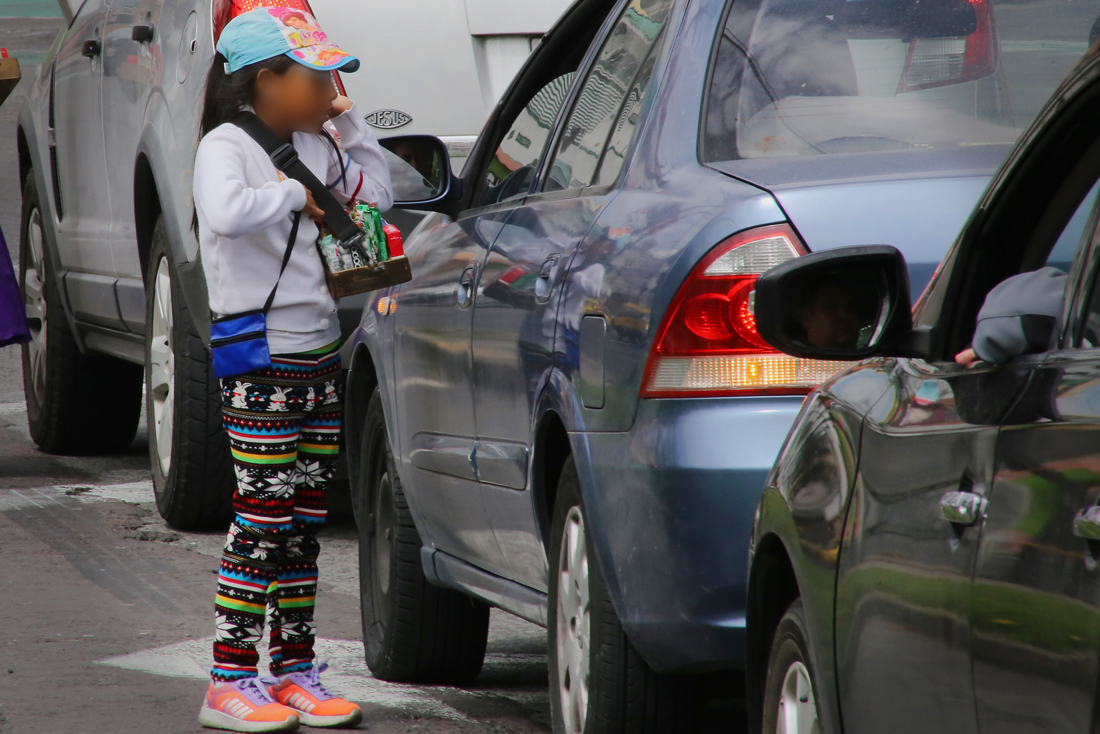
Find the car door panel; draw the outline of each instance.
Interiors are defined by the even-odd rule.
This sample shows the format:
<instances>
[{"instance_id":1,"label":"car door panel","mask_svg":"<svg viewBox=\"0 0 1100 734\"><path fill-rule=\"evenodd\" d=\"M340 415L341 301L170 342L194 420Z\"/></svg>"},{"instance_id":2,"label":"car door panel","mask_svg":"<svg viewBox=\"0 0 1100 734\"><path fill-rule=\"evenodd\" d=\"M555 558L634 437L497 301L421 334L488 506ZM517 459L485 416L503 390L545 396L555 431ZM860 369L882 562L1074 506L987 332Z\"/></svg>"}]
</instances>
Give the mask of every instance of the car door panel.
<instances>
[{"instance_id":1,"label":"car door panel","mask_svg":"<svg viewBox=\"0 0 1100 734\"><path fill-rule=\"evenodd\" d=\"M102 103L100 83L105 6L103 0L86 0L62 41L54 66L53 84L57 161L62 215L58 231L58 246L62 268L110 276L115 273L110 246L110 201L107 183L107 163L102 144Z\"/></svg>"},{"instance_id":2,"label":"car door panel","mask_svg":"<svg viewBox=\"0 0 1100 734\"><path fill-rule=\"evenodd\" d=\"M596 196L534 197L516 211L497 237L483 268L474 316L473 358L474 396L478 427L478 475L484 485L485 503L499 543L509 563L512 579L544 592L546 585L546 562L539 516L526 485L536 403L554 361L556 323L565 272L574 252L611 196L606 193Z\"/></svg>"},{"instance_id":3,"label":"car door panel","mask_svg":"<svg viewBox=\"0 0 1100 734\"><path fill-rule=\"evenodd\" d=\"M166 31L171 34L178 29L159 27L161 2L154 0L111 0L106 13L101 88L104 112L107 116L102 127L102 144L110 172L107 183L110 188L111 244L117 275L133 281L142 281L141 260L138 256L134 208L135 164L149 96L153 85L163 78L161 41ZM133 28L138 25L154 27L154 38L141 43L132 39ZM170 3L169 17L178 11L186 17L192 6L189 2ZM144 302L139 313L144 321ZM127 313L134 319L138 314Z\"/></svg>"},{"instance_id":4,"label":"car door panel","mask_svg":"<svg viewBox=\"0 0 1100 734\"><path fill-rule=\"evenodd\" d=\"M1100 501L1100 351L1089 350L1050 355L1041 368L1032 372L1027 390L1000 434L996 472L985 523L974 583L974 678L980 724L983 732L1085 733L1095 731L1100 647L1100 582L1097 569L1100 547L1086 513ZM1025 359L1009 368L1022 376L1034 369L1033 359Z\"/></svg>"},{"instance_id":5,"label":"car door panel","mask_svg":"<svg viewBox=\"0 0 1100 734\"><path fill-rule=\"evenodd\" d=\"M899 360L891 379L891 388L868 415L862 440L859 480L847 519L836 593L836 654L840 702L845 732L859 734L895 730L976 733L970 666L970 582L981 527L947 521L940 504L960 492L984 497L990 484L998 420L1019 386L991 379L991 367L966 372L954 364L933 365L915 360Z\"/></svg>"},{"instance_id":6,"label":"car door panel","mask_svg":"<svg viewBox=\"0 0 1100 734\"><path fill-rule=\"evenodd\" d=\"M457 221L444 221L414 240L408 253L415 278L395 293L397 305L394 329L394 393L400 418L397 422L397 446L403 467L402 478L410 487L409 495L431 544L450 554L488 570L500 573L501 556L483 507L473 462L476 428L471 382L470 334L477 274L491 241L483 240L480 233L497 229L496 222L506 221L511 211L499 208L485 210Z\"/></svg>"}]
</instances>

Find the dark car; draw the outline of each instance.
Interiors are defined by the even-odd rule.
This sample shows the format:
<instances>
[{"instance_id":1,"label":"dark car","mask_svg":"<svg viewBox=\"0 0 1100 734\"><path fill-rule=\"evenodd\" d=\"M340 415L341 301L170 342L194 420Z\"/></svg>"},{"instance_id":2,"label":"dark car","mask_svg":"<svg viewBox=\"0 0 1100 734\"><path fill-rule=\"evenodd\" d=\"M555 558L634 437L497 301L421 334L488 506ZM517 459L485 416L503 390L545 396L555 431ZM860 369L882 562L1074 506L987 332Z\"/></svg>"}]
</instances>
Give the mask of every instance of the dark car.
<instances>
[{"instance_id":1,"label":"dark car","mask_svg":"<svg viewBox=\"0 0 1100 734\"><path fill-rule=\"evenodd\" d=\"M805 404L772 471L754 521L747 614L750 705L764 732L952 732L1096 732L1100 641L1100 328L1100 201L1100 49L1094 48L1065 80L999 171L916 307L910 312L904 257L889 246L856 247L812 255L764 274L757 287L759 329L770 342L799 357L868 359L819 387ZM952 359L974 338L977 315L990 289L1013 276L1046 266L1068 273L1062 318L1032 322L1038 352L1019 355L999 367L985 362L966 369ZM811 334L813 310L829 299L850 321L830 340Z\"/></svg>"}]
</instances>

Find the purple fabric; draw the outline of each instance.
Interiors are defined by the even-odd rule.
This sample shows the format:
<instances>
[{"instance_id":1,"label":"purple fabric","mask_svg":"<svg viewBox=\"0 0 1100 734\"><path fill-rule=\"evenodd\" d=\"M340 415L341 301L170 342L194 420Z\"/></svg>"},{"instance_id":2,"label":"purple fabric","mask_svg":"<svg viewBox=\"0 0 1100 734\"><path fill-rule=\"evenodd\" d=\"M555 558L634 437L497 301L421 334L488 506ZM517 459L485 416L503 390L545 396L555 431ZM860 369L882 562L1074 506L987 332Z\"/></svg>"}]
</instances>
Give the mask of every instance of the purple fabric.
<instances>
[{"instance_id":1,"label":"purple fabric","mask_svg":"<svg viewBox=\"0 0 1100 734\"><path fill-rule=\"evenodd\" d=\"M18 284L2 231L0 229L0 347L30 341L30 335Z\"/></svg>"}]
</instances>

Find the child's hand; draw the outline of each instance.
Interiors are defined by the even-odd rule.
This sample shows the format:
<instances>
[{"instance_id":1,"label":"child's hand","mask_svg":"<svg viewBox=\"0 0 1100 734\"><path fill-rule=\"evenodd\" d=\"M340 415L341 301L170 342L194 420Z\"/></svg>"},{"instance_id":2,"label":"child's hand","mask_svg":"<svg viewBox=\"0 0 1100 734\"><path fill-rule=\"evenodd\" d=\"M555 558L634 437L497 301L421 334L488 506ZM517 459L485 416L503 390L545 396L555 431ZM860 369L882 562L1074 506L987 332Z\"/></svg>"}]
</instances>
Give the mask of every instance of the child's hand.
<instances>
[{"instance_id":1,"label":"child's hand","mask_svg":"<svg viewBox=\"0 0 1100 734\"><path fill-rule=\"evenodd\" d=\"M340 95L335 98L328 113L330 119L340 115L352 108L353 102L347 96Z\"/></svg>"},{"instance_id":2,"label":"child's hand","mask_svg":"<svg viewBox=\"0 0 1100 734\"><path fill-rule=\"evenodd\" d=\"M301 211L319 226L324 222L324 211L317 205L313 196L309 189L306 189L307 199L306 204Z\"/></svg>"}]
</instances>

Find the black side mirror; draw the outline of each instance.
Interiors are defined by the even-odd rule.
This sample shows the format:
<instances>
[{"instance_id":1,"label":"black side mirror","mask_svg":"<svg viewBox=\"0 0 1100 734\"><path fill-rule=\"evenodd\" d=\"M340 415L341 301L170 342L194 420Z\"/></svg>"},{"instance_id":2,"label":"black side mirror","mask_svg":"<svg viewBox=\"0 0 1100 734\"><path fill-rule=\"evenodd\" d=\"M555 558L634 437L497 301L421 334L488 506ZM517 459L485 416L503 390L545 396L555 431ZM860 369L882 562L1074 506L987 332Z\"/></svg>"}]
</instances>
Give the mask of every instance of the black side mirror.
<instances>
[{"instance_id":1,"label":"black side mirror","mask_svg":"<svg viewBox=\"0 0 1100 734\"><path fill-rule=\"evenodd\" d=\"M773 347L796 357L837 360L860 360L894 351L912 328L908 274L904 258L897 249L885 245L853 247L820 252L793 259L770 270L761 276L756 286L754 313L759 334Z\"/></svg>"},{"instance_id":2,"label":"black side mirror","mask_svg":"<svg viewBox=\"0 0 1100 734\"><path fill-rule=\"evenodd\" d=\"M450 212L454 204L461 196L461 180L453 175L446 145L437 137L426 135L406 135L385 138L380 140L390 172L393 188L395 208Z\"/></svg>"}]
</instances>

